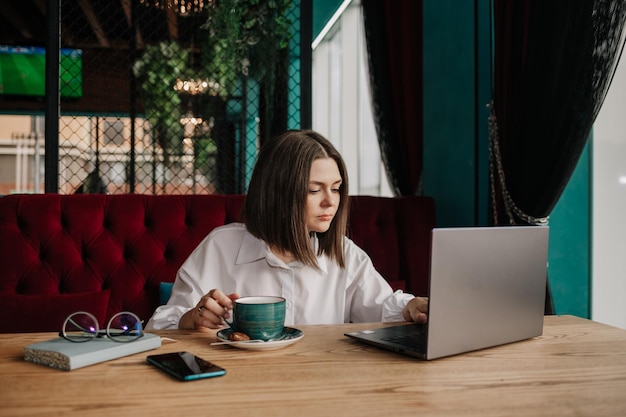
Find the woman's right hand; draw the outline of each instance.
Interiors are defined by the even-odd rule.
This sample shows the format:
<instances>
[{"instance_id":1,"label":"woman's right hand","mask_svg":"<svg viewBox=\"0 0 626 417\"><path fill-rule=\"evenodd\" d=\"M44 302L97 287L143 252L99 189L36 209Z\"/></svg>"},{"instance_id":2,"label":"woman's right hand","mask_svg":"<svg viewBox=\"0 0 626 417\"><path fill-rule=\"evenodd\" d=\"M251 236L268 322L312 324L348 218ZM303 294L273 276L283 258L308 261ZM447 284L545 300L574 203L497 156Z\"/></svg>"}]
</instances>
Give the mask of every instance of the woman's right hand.
<instances>
[{"instance_id":1,"label":"woman's right hand","mask_svg":"<svg viewBox=\"0 0 626 417\"><path fill-rule=\"evenodd\" d=\"M240 297L235 293L227 295L218 289L213 289L202 297L196 307L184 314L179 321L179 329L199 329L204 327L214 329L223 327L226 323L226 319L230 319L230 312L233 306L233 301Z\"/></svg>"}]
</instances>

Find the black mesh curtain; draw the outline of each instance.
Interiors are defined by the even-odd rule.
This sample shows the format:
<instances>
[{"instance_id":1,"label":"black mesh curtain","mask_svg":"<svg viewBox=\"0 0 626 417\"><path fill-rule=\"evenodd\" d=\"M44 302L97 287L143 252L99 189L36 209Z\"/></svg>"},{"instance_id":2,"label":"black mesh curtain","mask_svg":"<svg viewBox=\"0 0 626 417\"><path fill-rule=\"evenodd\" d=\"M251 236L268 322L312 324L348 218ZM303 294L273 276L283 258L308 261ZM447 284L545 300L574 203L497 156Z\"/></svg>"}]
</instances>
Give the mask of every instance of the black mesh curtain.
<instances>
[{"instance_id":1,"label":"black mesh curtain","mask_svg":"<svg viewBox=\"0 0 626 417\"><path fill-rule=\"evenodd\" d=\"M514 1L494 0L495 53L494 58L494 99L491 122L492 180L494 223L544 223L557 202L577 163L608 89L623 47L623 29L626 12L626 3L621 1L589 0L542 1L538 0Z\"/></svg>"},{"instance_id":2,"label":"black mesh curtain","mask_svg":"<svg viewBox=\"0 0 626 417\"><path fill-rule=\"evenodd\" d=\"M391 1L363 0L362 4L367 50L373 114L382 157L386 170L390 185L395 195L418 195L422 193L423 118L422 103L422 2L413 0L397 0Z\"/></svg>"},{"instance_id":3,"label":"black mesh curtain","mask_svg":"<svg viewBox=\"0 0 626 417\"><path fill-rule=\"evenodd\" d=\"M561 195L578 161L609 86L623 46L622 34L626 4L612 1L531 1L515 2L504 0L494 0L494 31L495 41L494 64L494 100L490 122L490 151L492 190L492 206L494 223L525 224L547 224L547 218ZM546 295L546 314L554 313L549 286Z\"/></svg>"}]
</instances>

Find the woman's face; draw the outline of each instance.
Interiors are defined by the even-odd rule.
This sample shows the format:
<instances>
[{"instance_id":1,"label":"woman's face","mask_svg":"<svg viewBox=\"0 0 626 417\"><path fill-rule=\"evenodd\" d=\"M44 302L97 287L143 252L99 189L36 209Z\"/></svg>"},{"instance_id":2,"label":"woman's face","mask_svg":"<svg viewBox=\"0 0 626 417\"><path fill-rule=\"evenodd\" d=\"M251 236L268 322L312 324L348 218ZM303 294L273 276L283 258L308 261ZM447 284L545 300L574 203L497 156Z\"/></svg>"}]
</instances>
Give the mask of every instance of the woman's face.
<instances>
[{"instance_id":1,"label":"woman's face","mask_svg":"<svg viewBox=\"0 0 626 417\"><path fill-rule=\"evenodd\" d=\"M326 232L329 228L332 221L337 211L340 201L340 187L342 183L342 178L339 171L338 166L334 159L330 158L316 159L311 165L308 193L305 212L306 226L308 232Z\"/></svg>"}]
</instances>

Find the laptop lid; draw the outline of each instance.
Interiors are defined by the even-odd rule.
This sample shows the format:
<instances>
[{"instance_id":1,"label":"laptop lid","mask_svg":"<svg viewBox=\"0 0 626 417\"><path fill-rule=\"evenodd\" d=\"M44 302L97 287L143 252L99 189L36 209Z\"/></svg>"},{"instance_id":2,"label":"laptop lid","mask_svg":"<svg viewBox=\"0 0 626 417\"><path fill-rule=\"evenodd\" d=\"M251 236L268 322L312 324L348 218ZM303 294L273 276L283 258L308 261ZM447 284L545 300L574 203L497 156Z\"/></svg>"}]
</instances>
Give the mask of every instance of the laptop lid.
<instances>
[{"instance_id":1,"label":"laptop lid","mask_svg":"<svg viewBox=\"0 0 626 417\"><path fill-rule=\"evenodd\" d=\"M518 341L542 335L547 274L547 261L549 228L545 226L513 226L505 227L437 228L432 230L429 294L429 319L426 326L408 325L395 326L345 335L398 352L425 359L433 359ZM417 331L426 331L425 351L417 347L411 348L379 339L388 339L390 331L398 339L398 332Z\"/></svg>"}]
</instances>

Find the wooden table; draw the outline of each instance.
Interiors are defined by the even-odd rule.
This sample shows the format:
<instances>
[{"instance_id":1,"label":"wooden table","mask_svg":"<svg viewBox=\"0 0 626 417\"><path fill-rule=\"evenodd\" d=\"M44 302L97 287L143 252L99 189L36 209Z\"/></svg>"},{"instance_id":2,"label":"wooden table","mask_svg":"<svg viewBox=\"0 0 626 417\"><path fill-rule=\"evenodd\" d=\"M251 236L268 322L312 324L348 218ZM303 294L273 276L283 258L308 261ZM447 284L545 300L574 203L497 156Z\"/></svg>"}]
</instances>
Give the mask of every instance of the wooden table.
<instances>
[{"instance_id":1,"label":"wooden table","mask_svg":"<svg viewBox=\"0 0 626 417\"><path fill-rule=\"evenodd\" d=\"M23 361L23 346L51 338L55 334L0 334L0 416L104 415L109 416L297 416L541 416L626 416L626 331L587 320L569 316L547 316L545 322L544 335L535 339L457 356L426 362L370 347L346 338L342 333L383 324L355 324L300 327L306 336L295 344L276 351L249 351L226 346L208 346L216 340L214 332L165 331L158 334L178 340L164 343L161 348L150 353L187 350L227 368L227 373L224 377L188 382L178 382L145 362L146 352L69 372L65 372Z\"/></svg>"}]
</instances>

